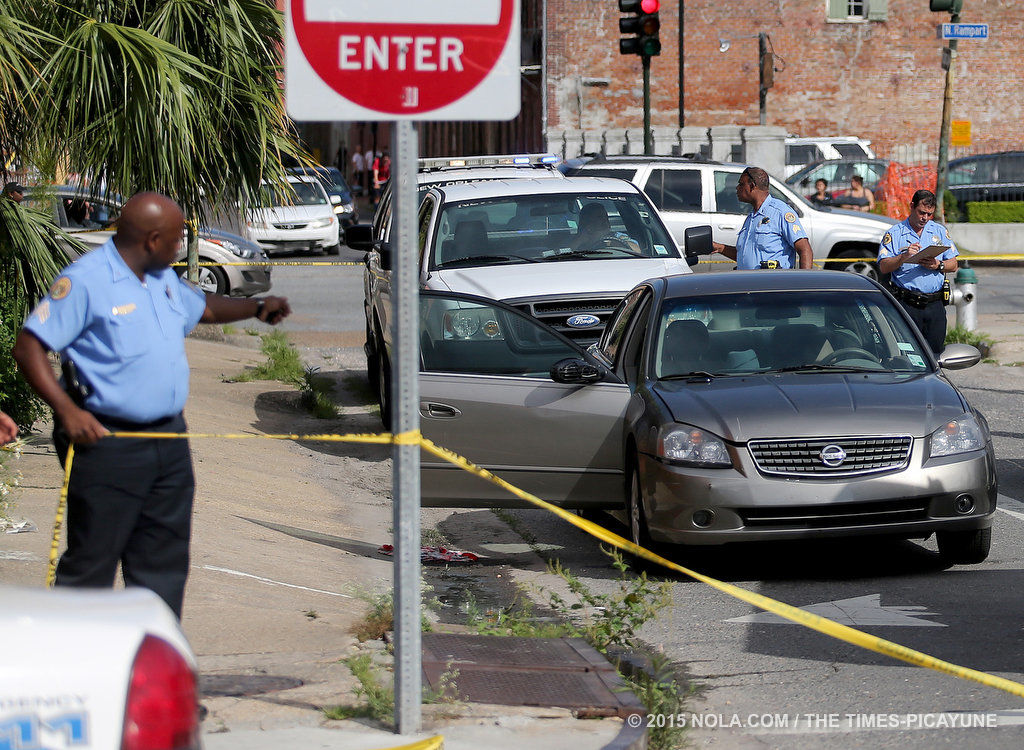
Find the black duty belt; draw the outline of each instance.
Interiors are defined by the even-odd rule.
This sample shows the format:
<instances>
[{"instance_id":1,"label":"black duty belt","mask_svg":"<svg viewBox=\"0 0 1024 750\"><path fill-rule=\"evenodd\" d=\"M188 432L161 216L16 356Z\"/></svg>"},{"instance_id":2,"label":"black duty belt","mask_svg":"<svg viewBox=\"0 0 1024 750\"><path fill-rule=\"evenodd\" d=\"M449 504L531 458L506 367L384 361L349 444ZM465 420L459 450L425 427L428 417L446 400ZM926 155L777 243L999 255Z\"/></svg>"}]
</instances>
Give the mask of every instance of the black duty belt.
<instances>
[{"instance_id":1,"label":"black duty belt","mask_svg":"<svg viewBox=\"0 0 1024 750\"><path fill-rule=\"evenodd\" d=\"M942 289L932 293L923 293L903 288L894 284L890 287L894 297L903 302L917 308L923 308L934 302L942 302L944 297Z\"/></svg>"}]
</instances>

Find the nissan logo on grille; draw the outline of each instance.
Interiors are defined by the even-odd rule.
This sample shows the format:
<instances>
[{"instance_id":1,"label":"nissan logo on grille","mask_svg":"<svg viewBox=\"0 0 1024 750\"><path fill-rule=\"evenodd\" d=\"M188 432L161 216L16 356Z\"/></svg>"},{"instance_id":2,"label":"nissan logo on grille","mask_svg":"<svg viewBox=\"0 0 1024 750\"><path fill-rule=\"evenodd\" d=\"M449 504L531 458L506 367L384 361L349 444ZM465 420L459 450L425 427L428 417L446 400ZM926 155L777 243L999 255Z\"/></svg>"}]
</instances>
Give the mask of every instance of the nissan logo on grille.
<instances>
[{"instance_id":1,"label":"nissan logo on grille","mask_svg":"<svg viewBox=\"0 0 1024 750\"><path fill-rule=\"evenodd\" d=\"M590 314L580 314L569 317L566 321L566 325L572 328L579 329L591 328L600 324L600 320L597 316Z\"/></svg>"},{"instance_id":2,"label":"nissan logo on grille","mask_svg":"<svg viewBox=\"0 0 1024 750\"><path fill-rule=\"evenodd\" d=\"M847 457L846 451L840 445L830 444L822 449L819 456L823 464L830 467L837 467L841 465Z\"/></svg>"}]
</instances>

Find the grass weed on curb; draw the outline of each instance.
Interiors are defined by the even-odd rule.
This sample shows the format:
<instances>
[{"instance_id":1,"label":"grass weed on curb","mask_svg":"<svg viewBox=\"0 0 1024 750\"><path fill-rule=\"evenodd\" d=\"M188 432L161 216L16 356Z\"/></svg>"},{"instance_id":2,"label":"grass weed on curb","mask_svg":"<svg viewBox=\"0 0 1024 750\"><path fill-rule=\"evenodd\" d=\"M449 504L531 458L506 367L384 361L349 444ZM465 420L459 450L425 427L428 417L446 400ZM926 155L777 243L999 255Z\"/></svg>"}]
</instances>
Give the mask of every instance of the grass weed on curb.
<instances>
[{"instance_id":1,"label":"grass weed on curb","mask_svg":"<svg viewBox=\"0 0 1024 750\"><path fill-rule=\"evenodd\" d=\"M275 331L262 335L261 352L267 356L267 361L245 371L231 379L230 382L249 382L259 380L275 380L299 386L304 382L305 369L297 352L291 345L286 334L282 331Z\"/></svg>"}]
</instances>

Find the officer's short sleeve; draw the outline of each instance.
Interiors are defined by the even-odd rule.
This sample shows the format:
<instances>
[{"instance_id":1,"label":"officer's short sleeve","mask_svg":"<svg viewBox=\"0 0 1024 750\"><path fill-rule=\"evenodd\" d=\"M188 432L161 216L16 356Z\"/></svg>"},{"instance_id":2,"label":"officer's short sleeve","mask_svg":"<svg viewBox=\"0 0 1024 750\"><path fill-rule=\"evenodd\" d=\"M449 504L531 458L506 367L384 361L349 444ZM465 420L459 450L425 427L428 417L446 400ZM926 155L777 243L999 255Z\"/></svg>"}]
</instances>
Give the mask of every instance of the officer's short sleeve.
<instances>
[{"instance_id":1,"label":"officer's short sleeve","mask_svg":"<svg viewBox=\"0 0 1024 750\"><path fill-rule=\"evenodd\" d=\"M203 291L183 277L177 277L181 288L179 291L182 304L186 312L187 327L187 331L191 331L197 325L205 311L206 307L206 295Z\"/></svg>"},{"instance_id":2,"label":"officer's short sleeve","mask_svg":"<svg viewBox=\"0 0 1024 750\"><path fill-rule=\"evenodd\" d=\"M69 274L65 270L53 283L46 297L37 305L24 324L24 329L32 333L51 351L61 352L76 340L85 329L88 321L89 298L87 286L80 277Z\"/></svg>"},{"instance_id":3,"label":"officer's short sleeve","mask_svg":"<svg viewBox=\"0 0 1024 750\"><path fill-rule=\"evenodd\" d=\"M958 256L959 252L951 237L949 236L947 228L945 226L939 225L941 230L942 244L948 244L950 249L945 251L937 257L942 260L949 260Z\"/></svg>"},{"instance_id":4,"label":"officer's short sleeve","mask_svg":"<svg viewBox=\"0 0 1024 750\"><path fill-rule=\"evenodd\" d=\"M790 245L794 245L799 239L807 239L807 235L799 219L793 211L789 210L787 205L787 209L782 216L782 222L781 233Z\"/></svg>"},{"instance_id":5,"label":"officer's short sleeve","mask_svg":"<svg viewBox=\"0 0 1024 750\"><path fill-rule=\"evenodd\" d=\"M895 248L895 239L892 231L887 231L883 236L879 248L878 257L882 258L887 257L894 257L900 253Z\"/></svg>"}]
</instances>

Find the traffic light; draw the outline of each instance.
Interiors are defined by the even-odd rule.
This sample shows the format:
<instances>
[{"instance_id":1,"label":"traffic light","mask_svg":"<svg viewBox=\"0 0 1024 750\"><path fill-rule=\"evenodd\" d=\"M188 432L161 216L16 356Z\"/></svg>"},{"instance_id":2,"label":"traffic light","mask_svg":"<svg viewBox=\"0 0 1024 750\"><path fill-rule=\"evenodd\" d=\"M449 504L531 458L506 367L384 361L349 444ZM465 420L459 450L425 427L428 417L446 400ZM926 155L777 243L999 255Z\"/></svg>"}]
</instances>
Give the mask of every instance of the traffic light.
<instances>
[{"instance_id":1,"label":"traffic light","mask_svg":"<svg viewBox=\"0 0 1024 750\"><path fill-rule=\"evenodd\" d=\"M660 55L661 45L659 37L660 23L659 13L661 0L618 0L619 9L623 16L618 22L621 34L635 35L621 38L619 43L621 54L638 54L645 57Z\"/></svg>"},{"instance_id":2,"label":"traffic light","mask_svg":"<svg viewBox=\"0 0 1024 750\"><path fill-rule=\"evenodd\" d=\"M952 14L958 14L962 11L963 0L930 0L929 5L931 11L936 12L948 12Z\"/></svg>"}]
</instances>

